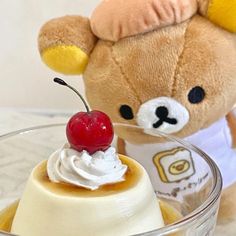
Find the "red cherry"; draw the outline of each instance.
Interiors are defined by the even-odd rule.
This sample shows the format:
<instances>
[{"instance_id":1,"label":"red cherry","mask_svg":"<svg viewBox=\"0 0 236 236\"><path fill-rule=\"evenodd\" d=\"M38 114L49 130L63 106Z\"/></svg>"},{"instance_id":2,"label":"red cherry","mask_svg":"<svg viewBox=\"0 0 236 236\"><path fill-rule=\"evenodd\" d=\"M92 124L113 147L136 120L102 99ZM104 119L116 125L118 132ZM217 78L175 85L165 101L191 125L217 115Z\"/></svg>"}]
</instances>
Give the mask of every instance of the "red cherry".
<instances>
[{"instance_id":1,"label":"red cherry","mask_svg":"<svg viewBox=\"0 0 236 236\"><path fill-rule=\"evenodd\" d=\"M113 127L109 117L105 113L98 111L92 111L90 112L80 112L74 115L69 121L67 125L66 130L67 138L72 148L73 148L80 152L85 150L92 154L97 151L105 151L110 145L112 141L114 136Z\"/></svg>"},{"instance_id":2,"label":"red cherry","mask_svg":"<svg viewBox=\"0 0 236 236\"><path fill-rule=\"evenodd\" d=\"M80 98L84 104L87 112L80 112L74 115L69 121L67 125L66 130L67 138L72 148L73 148L80 152L86 150L91 154L97 151L105 151L110 145L112 141L114 136L113 127L110 119L105 113L98 111L90 111L88 106L86 102L79 92L71 86L61 79L57 78L54 78L54 82L67 87L74 91Z\"/></svg>"}]
</instances>

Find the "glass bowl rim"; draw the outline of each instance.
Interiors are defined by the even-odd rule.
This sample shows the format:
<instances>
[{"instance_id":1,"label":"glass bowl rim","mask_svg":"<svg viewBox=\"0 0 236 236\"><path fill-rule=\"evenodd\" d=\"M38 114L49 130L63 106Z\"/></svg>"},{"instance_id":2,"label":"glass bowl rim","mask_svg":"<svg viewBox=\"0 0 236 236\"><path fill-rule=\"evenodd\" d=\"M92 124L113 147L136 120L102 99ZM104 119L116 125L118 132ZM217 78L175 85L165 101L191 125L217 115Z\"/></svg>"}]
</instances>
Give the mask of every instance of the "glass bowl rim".
<instances>
[{"instance_id":1,"label":"glass bowl rim","mask_svg":"<svg viewBox=\"0 0 236 236\"><path fill-rule=\"evenodd\" d=\"M155 234L164 235L177 232L180 229L185 229L193 224L197 220L199 216L203 215L219 200L223 186L223 182L221 174L219 169L215 163L207 154L197 147L186 141L172 135L163 133L164 132L157 131L154 136L160 136L178 143L184 146L198 154L204 159L209 166L212 172L213 178L215 182L207 200L203 204L188 215L184 217L180 220L174 223L159 229L139 234L133 235L134 236L147 236L151 234ZM65 127L67 123L54 123L56 124L39 125L17 130L0 135L0 142L4 141L10 138L16 137L16 136L34 132L48 128ZM134 128L138 129L143 130L143 128L135 125L124 124L120 123L113 123L114 127L119 126ZM15 235L0 231L1 234L11 236L17 236ZM152 135L151 133L148 134Z\"/></svg>"}]
</instances>

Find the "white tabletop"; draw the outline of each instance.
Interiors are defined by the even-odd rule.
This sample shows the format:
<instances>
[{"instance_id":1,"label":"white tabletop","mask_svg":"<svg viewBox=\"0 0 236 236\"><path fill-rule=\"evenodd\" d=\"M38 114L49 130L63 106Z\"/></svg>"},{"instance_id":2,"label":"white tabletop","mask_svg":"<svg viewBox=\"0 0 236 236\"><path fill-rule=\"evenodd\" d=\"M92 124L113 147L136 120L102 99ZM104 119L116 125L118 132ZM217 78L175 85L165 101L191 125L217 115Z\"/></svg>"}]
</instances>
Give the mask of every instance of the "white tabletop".
<instances>
[{"instance_id":1,"label":"white tabletop","mask_svg":"<svg viewBox=\"0 0 236 236\"><path fill-rule=\"evenodd\" d=\"M51 113L47 114L48 115L42 114L35 114L27 112L18 112L10 110L4 109L0 109L0 135L10 132L25 128L41 125L51 124L58 123L65 123L67 122L69 118L68 119L69 116L65 114L65 115L61 114L59 115Z\"/></svg>"}]
</instances>

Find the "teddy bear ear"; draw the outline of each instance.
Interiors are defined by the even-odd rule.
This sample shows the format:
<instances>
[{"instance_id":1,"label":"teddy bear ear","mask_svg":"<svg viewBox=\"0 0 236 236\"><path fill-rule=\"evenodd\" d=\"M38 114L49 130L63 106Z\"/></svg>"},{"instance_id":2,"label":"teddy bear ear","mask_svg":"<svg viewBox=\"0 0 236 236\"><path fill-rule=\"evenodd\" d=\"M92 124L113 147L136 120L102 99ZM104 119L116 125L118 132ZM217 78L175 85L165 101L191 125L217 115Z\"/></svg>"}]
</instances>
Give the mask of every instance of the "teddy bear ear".
<instances>
[{"instance_id":1,"label":"teddy bear ear","mask_svg":"<svg viewBox=\"0 0 236 236\"><path fill-rule=\"evenodd\" d=\"M48 22L41 28L38 39L38 43L39 49L42 59L49 67L55 71L63 74L72 75L78 75L83 73L87 65L89 60L89 56L96 44L97 40L96 36L92 32L90 26L90 22L88 18L77 16L66 16L60 18L54 19Z\"/></svg>"},{"instance_id":2,"label":"teddy bear ear","mask_svg":"<svg viewBox=\"0 0 236 236\"><path fill-rule=\"evenodd\" d=\"M236 0L199 0L201 6L200 9L201 13L207 17L210 21L214 23L231 32L236 33Z\"/></svg>"}]
</instances>

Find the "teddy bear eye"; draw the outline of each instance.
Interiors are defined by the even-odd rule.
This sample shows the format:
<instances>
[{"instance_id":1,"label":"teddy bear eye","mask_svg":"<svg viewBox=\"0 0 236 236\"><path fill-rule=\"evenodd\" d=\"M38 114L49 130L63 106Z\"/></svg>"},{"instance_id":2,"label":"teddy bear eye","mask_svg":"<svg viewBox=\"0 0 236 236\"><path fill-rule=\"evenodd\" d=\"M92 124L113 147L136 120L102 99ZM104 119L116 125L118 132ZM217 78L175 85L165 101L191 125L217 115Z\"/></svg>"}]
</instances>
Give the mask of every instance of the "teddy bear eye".
<instances>
[{"instance_id":1,"label":"teddy bear eye","mask_svg":"<svg viewBox=\"0 0 236 236\"><path fill-rule=\"evenodd\" d=\"M131 107L127 105L122 105L119 110L122 117L127 120L130 120L134 118L133 112Z\"/></svg>"},{"instance_id":2,"label":"teddy bear eye","mask_svg":"<svg viewBox=\"0 0 236 236\"><path fill-rule=\"evenodd\" d=\"M205 97L206 94L204 89L202 87L198 86L197 86L193 88L192 88L188 95L188 99L190 103L195 104L197 104L203 101Z\"/></svg>"}]
</instances>

